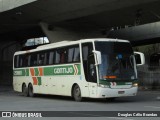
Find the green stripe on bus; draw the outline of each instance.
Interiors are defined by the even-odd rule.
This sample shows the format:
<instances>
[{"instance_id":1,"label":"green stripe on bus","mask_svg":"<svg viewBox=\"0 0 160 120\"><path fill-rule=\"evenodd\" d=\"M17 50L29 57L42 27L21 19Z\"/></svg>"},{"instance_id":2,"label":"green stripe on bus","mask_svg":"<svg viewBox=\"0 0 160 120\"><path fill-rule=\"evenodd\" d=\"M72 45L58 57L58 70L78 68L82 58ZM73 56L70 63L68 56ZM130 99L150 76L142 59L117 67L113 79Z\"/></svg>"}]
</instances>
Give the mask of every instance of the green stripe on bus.
<instances>
[{"instance_id":1,"label":"green stripe on bus","mask_svg":"<svg viewBox=\"0 0 160 120\"><path fill-rule=\"evenodd\" d=\"M44 67L43 70L44 76L48 76L59 75L80 75L81 73L81 68L80 64L75 64L77 65L70 65L62 66L58 66ZM29 76L30 74L30 72L28 68L26 69L22 69L14 70L14 76ZM35 76L39 76L39 68L34 68Z\"/></svg>"},{"instance_id":2,"label":"green stripe on bus","mask_svg":"<svg viewBox=\"0 0 160 120\"><path fill-rule=\"evenodd\" d=\"M39 76L39 72L38 68L34 68L35 74L35 76Z\"/></svg>"},{"instance_id":3,"label":"green stripe on bus","mask_svg":"<svg viewBox=\"0 0 160 120\"><path fill-rule=\"evenodd\" d=\"M80 65L75 65L77 66L77 70L73 65L69 65L65 66L61 66L47 67L44 68L44 76L57 75L74 75L76 72L76 75L80 75L81 74Z\"/></svg>"},{"instance_id":4,"label":"green stripe on bus","mask_svg":"<svg viewBox=\"0 0 160 120\"><path fill-rule=\"evenodd\" d=\"M99 84L108 85L110 85L110 82L108 82L105 80L99 80Z\"/></svg>"},{"instance_id":5,"label":"green stripe on bus","mask_svg":"<svg viewBox=\"0 0 160 120\"><path fill-rule=\"evenodd\" d=\"M42 77L37 77L38 81L38 85L42 85L41 78Z\"/></svg>"},{"instance_id":6,"label":"green stripe on bus","mask_svg":"<svg viewBox=\"0 0 160 120\"><path fill-rule=\"evenodd\" d=\"M26 74L25 69L17 69L19 70L14 70L13 73L14 76L25 76L25 72Z\"/></svg>"},{"instance_id":7,"label":"green stripe on bus","mask_svg":"<svg viewBox=\"0 0 160 120\"><path fill-rule=\"evenodd\" d=\"M26 76L29 76L29 69L26 69Z\"/></svg>"},{"instance_id":8,"label":"green stripe on bus","mask_svg":"<svg viewBox=\"0 0 160 120\"><path fill-rule=\"evenodd\" d=\"M49 76L53 75L53 67L45 67L44 70L44 76Z\"/></svg>"},{"instance_id":9,"label":"green stripe on bus","mask_svg":"<svg viewBox=\"0 0 160 120\"><path fill-rule=\"evenodd\" d=\"M79 65L77 65L78 71L78 75L82 74L81 73L81 66Z\"/></svg>"}]
</instances>

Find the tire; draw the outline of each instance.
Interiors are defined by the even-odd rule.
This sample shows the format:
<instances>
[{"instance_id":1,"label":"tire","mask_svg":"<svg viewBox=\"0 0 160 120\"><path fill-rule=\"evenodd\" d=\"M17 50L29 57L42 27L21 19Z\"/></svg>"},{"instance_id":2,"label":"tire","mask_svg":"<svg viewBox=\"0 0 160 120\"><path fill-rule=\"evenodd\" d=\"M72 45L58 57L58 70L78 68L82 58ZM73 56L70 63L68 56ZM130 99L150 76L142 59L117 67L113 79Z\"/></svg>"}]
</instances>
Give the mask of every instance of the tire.
<instances>
[{"instance_id":1,"label":"tire","mask_svg":"<svg viewBox=\"0 0 160 120\"><path fill-rule=\"evenodd\" d=\"M28 87L27 89L26 84L23 84L22 87L22 92L24 96L28 97Z\"/></svg>"},{"instance_id":2,"label":"tire","mask_svg":"<svg viewBox=\"0 0 160 120\"><path fill-rule=\"evenodd\" d=\"M73 96L74 100L78 102L82 101L81 92L80 87L77 85L75 85L73 89Z\"/></svg>"},{"instance_id":3,"label":"tire","mask_svg":"<svg viewBox=\"0 0 160 120\"><path fill-rule=\"evenodd\" d=\"M28 93L29 97L34 97L36 95L34 93L32 84L29 84L28 89Z\"/></svg>"}]
</instances>

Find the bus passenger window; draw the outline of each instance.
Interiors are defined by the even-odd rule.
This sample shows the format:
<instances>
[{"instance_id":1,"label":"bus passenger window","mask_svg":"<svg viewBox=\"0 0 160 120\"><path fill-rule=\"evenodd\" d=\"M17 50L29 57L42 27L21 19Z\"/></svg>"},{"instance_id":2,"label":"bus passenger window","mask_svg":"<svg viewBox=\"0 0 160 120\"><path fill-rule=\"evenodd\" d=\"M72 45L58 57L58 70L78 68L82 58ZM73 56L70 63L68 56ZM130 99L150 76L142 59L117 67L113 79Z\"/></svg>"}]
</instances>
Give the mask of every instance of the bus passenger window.
<instances>
[{"instance_id":1,"label":"bus passenger window","mask_svg":"<svg viewBox=\"0 0 160 120\"><path fill-rule=\"evenodd\" d=\"M77 46L70 46L72 47L68 49L68 53L67 58L67 60L68 58L67 63L75 62L79 62L80 60L80 53L79 46L75 45Z\"/></svg>"},{"instance_id":2,"label":"bus passenger window","mask_svg":"<svg viewBox=\"0 0 160 120\"><path fill-rule=\"evenodd\" d=\"M45 56L44 59L44 65L48 65L49 63L49 53L47 52L43 55Z\"/></svg>"},{"instance_id":3,"label":"bus passenger window","mask_svg":"<svg viewBox=\"0 0 160 120\"><path fill-rule=\"evenodd\" d=\"M60 64L68 62L67 61L67 53L66 48L61 48L57 50L57 51L59 55L58 58L59 56L59 63L62 63Z\"/></svg>"},{"instance_id":4,"label":"bus passenger window","mask_svg":"<svg viewBox=\"0 0 160 120\"><path fill-rule=\"evenodd\" d=\"M80 60L80 52L79 48L75 48L74 56L73 61L75 62L79 62Z\"/></svg>"},{"instance_id":5,"label":"bus passenger window","mask_svg":"<svg viewBox=\"0 0 160 120\"><path fill-rule=\"evenodd\" d=\"M60 55L57 51L56 51L55 55L56 53L55 58L55 63L58 64L60 63Z\"/></svg>"},{"instance_id":6,"label":"bus passenger window","mask_svg":"<svg viewBox=\"0 0 160 120\"><path fill-rule=\"evenodd\" d=\"M65 53L63 51L60 55L60 63L65 63Z\"/></svg>"},{"instance_id":7,"label":"bus passenger window","mask_svg":"<svg viewBox=\"0 0 160 120\"><path fill-rule=\"evenodd\" d=\"M28 54L25 55L20 57L23 57L21 59L22 67L26 67L30 66L30 57L32 57Z\"/></svg>"},{"instance_id":8,"label":"bus passenger window","mask_svg":"<svg viewBox=\"0 0 160 120\"><path fill-rule=\"evenodd\" d=\"M20 55L19 60L19 67L24 67L24 58L23 60L24 56Z\"/></svg>"},{"instance_id":9,"label":"bus passenger window","mask_svg":"<svg viewBox=\"0 0 160 120\"><path fill-rule=\"evenodd\" d=\"M49 65L55 64L54 63L54 52L52 50L49 54Z\"/></svg>"},{"instance_id":10,"label":"bus passenger window","mask_svg":"<svg viewBox=\"0 0 160 120\"><path fill-rule=\"evenodd\" d=\"M14 67L17 68L19 67L19 56L15 56L14 61Z\"/></svg>"},{"instance_id":11,"label":"bus passenger window","mask_svg":"<svg viewBox=\"0 0 160 120\"><path fill-rule=\"evenodd\" d=\"M83 49L83 60L87 60L88 54L88 48L89 50L88 46L84 46Z\"/></svg>"},{"instance_id":12,"label":"bus passenger window","mask_svg":"<svg viewBox=\"0 0 160 120\"><path fill-rule=\"evenodd\" d=\"M37 66L37 54L33 54L31 55L30 56L30 66Z\"/></svg>"},{"instance_id":13,"label":"bus passenger window","mask_svg":"<svg viewBox=\"0 0 160 120\"><path fill-rule=\"evenodd\" d=\"M42 53L38 54L38 65L44 65L45 55L45 53Z\"/></svg>"},{"instance_id":14,"label":"bus passenger window","mask_svg":"<svg viewBox=\"0 0 160 120\"><path fill-rule=\"evenodd\" d=\"M73 62L74 49L75 48L69 48L68 51L68 61L66 62L70 63Z\"/></svg>"}]
</instances>

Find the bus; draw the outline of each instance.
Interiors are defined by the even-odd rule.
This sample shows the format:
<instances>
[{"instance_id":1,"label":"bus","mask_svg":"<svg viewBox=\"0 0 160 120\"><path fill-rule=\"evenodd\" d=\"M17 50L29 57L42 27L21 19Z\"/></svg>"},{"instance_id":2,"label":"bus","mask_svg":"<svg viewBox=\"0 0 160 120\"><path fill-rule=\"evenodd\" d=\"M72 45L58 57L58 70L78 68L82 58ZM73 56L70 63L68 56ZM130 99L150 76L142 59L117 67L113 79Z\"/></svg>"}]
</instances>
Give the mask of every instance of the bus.
<instances>
[{"instance_id":1,"label":"bus","mask_svg":"<svg viewBox=\"0 0 160 120\"><path fill-rule=\"evenodd\" d=\"M131 45L129 41L117 39L99 38L94 39L85 39L74 41L65 41L43 45L31 50L19 51L14 54L13 61L13 87L14 91L21 92L26 96L32 97L37 94L43 94L56 95L69 96L73 97L75 101L82 101L83 98L98 98L113 99L119 97L132 96L136 96L138 88L137 67L135 56ZM139 54L140 61L138 65L144 65L144 54Z\"/></svg>"}]
</instances>

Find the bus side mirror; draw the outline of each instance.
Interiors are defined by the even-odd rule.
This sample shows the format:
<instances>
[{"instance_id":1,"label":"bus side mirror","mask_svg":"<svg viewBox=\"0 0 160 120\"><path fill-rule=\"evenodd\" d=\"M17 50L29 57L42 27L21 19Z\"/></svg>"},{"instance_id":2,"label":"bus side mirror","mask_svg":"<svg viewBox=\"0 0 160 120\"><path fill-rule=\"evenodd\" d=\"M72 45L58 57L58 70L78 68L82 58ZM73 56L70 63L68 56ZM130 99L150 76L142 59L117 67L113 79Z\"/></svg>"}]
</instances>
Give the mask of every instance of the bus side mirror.
<instances>
[{"instance_id":1,"label":"bus side mirror","mask_svg":"<svg viewBox=\"0 0 160 120\"><path fill-rule=\"evenodd\" d=\"M134 54L137 66L144 65L145 63L145 57L143 53L139 52L134 52Z\"/></svg>"},{"instance_id":2,"label":"bus side mirror","mask_svg":"<svg viewBox=\"0 0 160 120\"><path fill-rule=\"evenodd\" d=\"M95 60L95 65L100 65L102 62L101 57L101 53L102 52L93 50L92 52L94 53L96 61Z\"/></svg>"}]
</instances>

